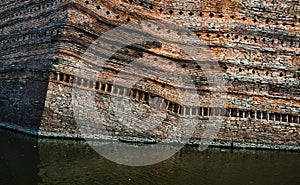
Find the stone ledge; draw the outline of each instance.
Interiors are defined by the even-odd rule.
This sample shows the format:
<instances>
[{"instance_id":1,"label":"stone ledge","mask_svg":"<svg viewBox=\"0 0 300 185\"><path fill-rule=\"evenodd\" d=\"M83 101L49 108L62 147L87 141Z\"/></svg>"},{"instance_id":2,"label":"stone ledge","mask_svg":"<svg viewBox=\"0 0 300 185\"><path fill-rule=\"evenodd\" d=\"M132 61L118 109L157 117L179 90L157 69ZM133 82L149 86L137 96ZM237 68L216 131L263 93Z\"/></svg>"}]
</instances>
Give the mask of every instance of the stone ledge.
<instances>
[{"instance_id":1,"label":"stone ledge","mask_svg":"<svg viewBox=\"0 0 300 185\"><path fill-rule=\"evenodd\" d=\"M123 136L109 136L97 134L90 134L72 133L64 132L66 133L61 133L45 131L40 131L32 128L19 126L14 124L0 122L0 128L2 128L29 135L37 137L55 138L56 139L60 138L63 139L84 139L82 138L98 141L96 140L111 141L119 141L117 140ZM247 143L224 141L213 141L208 147L221 147L230 148L253 149L274 150L293 151L300 151L300 146L294 145L285 145L257 143ZM201 141L197 140L193 142L186 143L176 139L165 139L155 138L156 141L165 144L169 144L173 145L180 144L186 144L195 147L199 147L200 151L202 146L206 146ZM129 137L133 139L135 137Z\"/></svg>"}]
</instances>

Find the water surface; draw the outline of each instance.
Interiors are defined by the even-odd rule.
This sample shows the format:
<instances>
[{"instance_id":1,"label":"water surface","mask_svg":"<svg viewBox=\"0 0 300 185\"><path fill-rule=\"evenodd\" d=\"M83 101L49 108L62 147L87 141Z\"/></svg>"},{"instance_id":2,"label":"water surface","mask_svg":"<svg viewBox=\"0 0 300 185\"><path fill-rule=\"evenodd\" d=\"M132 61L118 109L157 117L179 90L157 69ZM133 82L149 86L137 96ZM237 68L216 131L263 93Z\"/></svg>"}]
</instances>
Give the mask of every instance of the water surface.
<instances>
[{"instance_id":1,"label":"water surface","mask_svg":"<svg viewBox=\"0 0 300 185\"><path fill-rule=\"evenodd\" d=\"M29 185L32 184L58 185L109 184L141 184L146 185L150 184L181 185L189 184L206 185L264 185L268 184L273 185L300 185L300 153L294 152L251 150L242 150L220 149L212 148L202 152L189 148L185 148L167 160L157 164L140 167L133 167L121 165L110 161L96 153L92 148L83 141L62 140L48 139L37 139L8 131L0 130L1 153L0 174L0 185L19 184Z\"/></svg>"}]
</instances>

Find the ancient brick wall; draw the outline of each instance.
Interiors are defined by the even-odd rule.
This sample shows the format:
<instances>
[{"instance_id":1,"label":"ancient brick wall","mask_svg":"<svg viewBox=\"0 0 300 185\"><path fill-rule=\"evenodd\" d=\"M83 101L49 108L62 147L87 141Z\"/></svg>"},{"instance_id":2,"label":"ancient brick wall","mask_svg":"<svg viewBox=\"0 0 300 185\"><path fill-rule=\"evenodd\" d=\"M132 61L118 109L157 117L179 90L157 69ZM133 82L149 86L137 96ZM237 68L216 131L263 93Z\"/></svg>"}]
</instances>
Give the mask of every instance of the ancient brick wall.
<instances>
[{"instance_id":1,"label":"ancient brick wall","mask_svg":"<svg viewBox=\"0 0 300 185\"><path fill-rule=\"evenodd\" d=\"M53 64L57 63L58 59L59 38L66 18L66 5L61 1L1 1L0 10L1 14L0 23L0 72L1 76L0 87L1 104L0 121L38 129L40 124L44 106L45 97L48 86L48 81L51 69Z\"/></svg>"},{"instance_id":2,"label":"ancient brick wall","mask_svg":"<svg viewBox=\"0 0 300 185\"><path fill-rule=\"evenodd\" d=\"M300 77L299 64L300 43L299 38L299 2L286 0L268 1L245 0L209 1L205 0L197 1L141 1L133 0L125 1L74 0L62 1L24 1L17 4L9 1L3 2L2 10L5 16L1 22L1 54L3 67L1 85L6 87L1 94L3 98L1 104L4 109L0 118L7 122L22 123L11 119L19 114L11 103L18 101L5 99L5 93L11 97L18 97L26 100L30 99L28 94L34 95L38 91L17 95L13 89L20 81L19 77L11 82L9 78L18 76L5 72L5 64L16 63L20 66L25 61L37 61L34 66L43 65L49 63L40 83L48 82L47 93L42 98L35 96L39 101L45 98L42 120L38 128L42 131L52 131L58 133L78 133L74 116L72 100L72 87L76 86L89 92L96 92L99 103L99 109L104 110L102 117L93 119L99 121L103 119L110 123L107 127L113 135L139 135L140 133L131 132L122 127L110 113L108 105L110 101L109 94L128 98L149 107L154 101L158 106L151 113L159 116L162 112L168 115L162 126L143 135L162 137L180 137L172 132L173 125L180 116L182 120L195 119L200 120L198 130L193 137L201 138L203 126L210 115L218 116L225 115L216 141L279 144L298 146L300 141L299 119L299 81ZM103 75L96 79L91 80L89 75L78 76L75 71L79 69L88 70L90 62L82 60L82 56L91 43L104 33L124 23L158 19L167 21L187 28L195 33L201 42L210 48L223 71L226 82L226 109L210 103L212 88L208 86L207 81L202 69L194 63L189 61L184 54L178 50L170 48L169 43L140 48L136 46L126 48L118 53L112 61L115 65L106 64ZM113 85L113 79L123 67L132 61L143 56L159 56L171 60L184 69L194 80L200 99L199 105L193 106L187 103L179 102L172 88L182 88L179 83L173 86L155 79L149 79L137 85L135 89L131 89L126 86L126 81L120 86ZM163 34L171 38L184 33L170 31ZM142 25L154 35L164 31L158 29L154 30L146 25ZM93 128L94 121L89 122L87 117L87 128ZM17 74L22 74L21 67L16 67ZM162 67L161 73L168 73L168 69ZM20 105L25 104L29 107L33 104L23 101ZM154 61L153 66L145 66L150 69L157 67ZM28 71L31 67L25 66L23 70ZM44 58L50 58L41 60L37 53ZM24 49L23 44L29 45ZM6 69L11 70L10 64ZM6 113L13 112L13 116ZM12 87L10 92L7 87ZM133 78L129 74L128 79Z\"/></svg>"}]
</instances>

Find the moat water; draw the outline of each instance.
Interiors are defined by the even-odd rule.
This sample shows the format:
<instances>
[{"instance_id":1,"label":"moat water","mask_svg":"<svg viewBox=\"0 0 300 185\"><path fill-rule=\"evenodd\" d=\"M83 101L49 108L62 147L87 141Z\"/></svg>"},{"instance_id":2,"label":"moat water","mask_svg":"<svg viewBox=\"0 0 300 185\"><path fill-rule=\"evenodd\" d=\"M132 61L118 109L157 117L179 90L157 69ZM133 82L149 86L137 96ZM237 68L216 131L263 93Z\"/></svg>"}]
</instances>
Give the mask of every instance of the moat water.
<instances>
[{"instance_id":1,"label":"moat water","mask_svg":"<svg viewBox=\"0 0 300 185\"><path fill-rule=\"evenodd\" d=\"M254 150L234 149L221 149L213 148L200 152L193 148L186 147L167 160L157 164L140 167L133 167L117 164L108 160L97 153L83 141L62 140L48 139L37 139L8 131L0 130L1 153L0 172L0 185L18 184L27 185L41 184L50 185L83 185L102 184L106 185L127 184L187 185L263 185L300 185L300 153L294 152Z\"/></svg>"}]
</instances>

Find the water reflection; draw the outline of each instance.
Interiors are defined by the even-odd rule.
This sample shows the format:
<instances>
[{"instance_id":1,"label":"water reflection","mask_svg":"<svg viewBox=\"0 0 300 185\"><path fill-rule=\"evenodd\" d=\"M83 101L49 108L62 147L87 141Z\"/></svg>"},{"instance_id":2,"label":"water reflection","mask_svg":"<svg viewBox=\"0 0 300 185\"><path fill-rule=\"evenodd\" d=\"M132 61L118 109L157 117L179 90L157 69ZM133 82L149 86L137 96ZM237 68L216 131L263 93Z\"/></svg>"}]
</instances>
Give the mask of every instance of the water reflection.
<instances>
[{"instance_id":1,"label":"water reflection","mask_svg":"<svg viewBox=\"0 0 300 185\"><path fill-rule=\"evenodd\" d=\"M120 165L110 161L105 158L100 156L88 145L83 141L69 141L42 139L37 140L20 135L5 131L1 131L1 162L0 169L1 173L0 184L70 184L74 185L89 184L175 184L193 184L218 185L223 184L227 185L240 184L246 185L251 184L259 185L272 184L286 184L293 185L300 184L300 154L295 152L264 151L244 150L210 149L203 152L200 152L190 148L186 148L177 153L167 160L154 165L139 167L132 167Z\"/></svg>"},{"instance_id":2,"label":"water reflection","mask_svg":"<svg viewBox=\"0 0 300 185\"><path fill-rule=\"evenodd\" d=\"M17 134L8 131L4 131L0 129L0 152L1 156L0 161L0 185L13 184L37 184L39 181L38 173L39 155L37 140L30 137L25 137L19 134Z\"/></svg>"}]
</instances>

